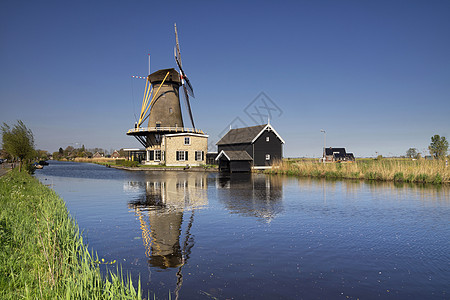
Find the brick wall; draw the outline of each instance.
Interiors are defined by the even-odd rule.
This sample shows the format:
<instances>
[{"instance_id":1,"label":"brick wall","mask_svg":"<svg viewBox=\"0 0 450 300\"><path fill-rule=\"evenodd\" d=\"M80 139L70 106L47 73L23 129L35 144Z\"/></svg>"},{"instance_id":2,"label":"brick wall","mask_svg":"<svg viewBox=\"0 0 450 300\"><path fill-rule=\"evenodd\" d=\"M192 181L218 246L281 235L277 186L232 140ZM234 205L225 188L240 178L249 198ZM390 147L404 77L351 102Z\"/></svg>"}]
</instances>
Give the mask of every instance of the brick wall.
<instances>
[{"instance_id":1,"label":"brick wall","mask_svg":"<svg viewBox=\"0 0 450 300\"><path fill-rule=\"evenodd\" d=\"M206 164L207 142L207 135L179 134L181 135L166 135L164 138L164 146L161 147L165 150L165 161L167 166L187 166L185 165L196 166ZM188 151L188 159L183 161L184 160L177 160L177 151ZM196 160L195 153L197 151L203 151L203 160ZM190 144L188 145L185 144L185 138L190 138Z\"/></svg>"}]
</instances>

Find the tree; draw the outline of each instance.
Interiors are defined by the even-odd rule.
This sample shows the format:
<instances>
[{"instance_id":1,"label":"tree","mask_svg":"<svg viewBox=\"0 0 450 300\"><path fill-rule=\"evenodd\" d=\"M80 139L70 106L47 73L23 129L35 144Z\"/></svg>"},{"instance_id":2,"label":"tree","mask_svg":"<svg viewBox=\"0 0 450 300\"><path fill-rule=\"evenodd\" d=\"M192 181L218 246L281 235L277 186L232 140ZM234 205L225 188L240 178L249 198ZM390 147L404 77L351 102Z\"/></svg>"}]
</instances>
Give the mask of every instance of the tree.
<instances>
[{"instance_id":1,"label":"tree","mask_svg":"<svg viewBox=\"0 0 450 300\"><path fill-rule=\"evenodd\" d=\"M20 119L12 128L5 123L1 126L2 134L2 139L3 149L13 157L19 159L19 171L21 171L23 162L34 157L35 153L34 146L34 139L32 131L26 127L24 123Z\"/></svg>"},{"instance_id":2,"label":"tree","mask_svg":"<svg viewBox=\"0 0 450 300\"><path fill-rule=\"evenodd\" d=\"M72 152L76 149L72 146L68 146L64 151L64 155L66 158L72 154Z\"/></svg>"},{"instance_id":3,"label":"tree","mask_svg":"<svg viewBox=\"0 0 450 300\"><path fill-rule=\"evenodd\" d=\"M415 148L409 148L406 153L406 156L409 158L417 158L418 154L417 149Z\"/></svg>"},{"instance_id":4,"label":"tree","mask_svg":"<svg viewBox=\"0 0 450 300\"><path fill-rule=\"evenodd\" d=\"M445 137L444 136L440 137L439 135L433 135L435 136L431 137L431 142L428 148L430 152L430 154L434 156L436 158L443 158L447 153L449 144Z\"/></svg>"},{"instance_id":5,"label":"tree","mask_svg":"<svg viewBox=\"0 0 450 300\"><path fill-rule=\"evenodd\" d=\"M50 154L47 151L43 150L36 150L36 158L40 160L48 160Z\"/></svg>"}]
</instances>

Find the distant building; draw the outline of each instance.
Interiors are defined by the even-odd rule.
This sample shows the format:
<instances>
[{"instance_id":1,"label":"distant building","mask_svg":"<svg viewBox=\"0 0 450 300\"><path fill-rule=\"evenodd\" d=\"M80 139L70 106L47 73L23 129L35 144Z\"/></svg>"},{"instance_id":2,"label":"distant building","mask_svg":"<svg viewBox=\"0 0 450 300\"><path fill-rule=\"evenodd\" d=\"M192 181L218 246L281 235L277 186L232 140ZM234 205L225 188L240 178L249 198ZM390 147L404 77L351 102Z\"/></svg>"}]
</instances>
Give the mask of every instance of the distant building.
<instances>
[{"instance_id":1,"label":"distant building","mask_svg":"<svg viewBox=\"0 0 450 300\"><path fill-rule=\"evenodd\" d=\"M94 153L93 158L100 158L104 157L104 153L99 152L95 152L97 153Z\"/></svg>"},{"instance_id":2,"label":"distant building","mask_svg":"<svg viewBox=\"0 0 450 300\"><path fill-rule=\"evenodd\" d=\"M120 154L119 151L115 150L111 155L111 158L118 159L116 158L120 158Z\"/></svg>"},{"instance_id":3,"label":"distant building","mask_svg":"<svg viewBox=\"0 0 450 300\"><path fill-rule=\"evenodd\" d=\"M347 153L345 149L346 148L336 148L328 147L330 148L325 148L325 161L328 162L334 162L355 161L355 159L353 153Z\"/></svg>"},{"instance_id":4,"label":"distant building","mask_svg":"<svg viewBox=\"0 0 450 300\"><path fill-rule=\"evenodd\" d=\"M249 171L253 168L257 169L270 168L277 161L282 161L282 145L285 143L281 136L275 130L271 124L264 124L250 127L231 129L217 142L218 150L218 154L216 158L218 162L220 171L237 172L245 172Z\"/></svg>"}]
</instances>

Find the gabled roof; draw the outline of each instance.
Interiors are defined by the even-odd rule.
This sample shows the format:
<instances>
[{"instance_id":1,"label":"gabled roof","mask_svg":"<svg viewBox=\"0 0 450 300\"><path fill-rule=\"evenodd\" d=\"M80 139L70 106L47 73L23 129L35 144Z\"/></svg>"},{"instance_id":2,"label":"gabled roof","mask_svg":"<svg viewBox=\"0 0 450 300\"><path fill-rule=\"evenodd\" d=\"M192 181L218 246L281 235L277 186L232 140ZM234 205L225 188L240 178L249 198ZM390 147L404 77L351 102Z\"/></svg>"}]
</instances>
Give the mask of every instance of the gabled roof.
<instances>
[{"instance_id":1,"label":"gabled roof","mask_svg":"<svg viewBox=\"0 0 450 300\"><path fill-rule=\"evenodd\" d=\"M336 148L328 147L330 148L325 148L325 151L326 155L332 155L336 152L338 152L340 156L344 156L346 155L346 151L345 148Z\"/></svg>"},{"instance_id":2,"label":"gabled roof","mask_svg":"<svg viewBox=\"0 0 450 300\"><path fill-rule=\"evenodd\" d=\"M222 150L215 159L215 160L219 160L222 156L224 156L230 161L249 161L253 160L251 156L245 151L226 151Z\"/></svg>"},{"instance_id":3,"label":"gabled roof","mask_svg":"<svg viewBox=\"0 0 450 300\"><path fill-rule=\"evenodd\" d=\"M235 129L231 129L215 144L218 145L239 144L252 143L267 129L273 131L281 141L283 143L285 143L281 137L274 129L270 124L263 124L265 125L260 125L249 127L239 128Z\"/></svg>"}]
</instances>

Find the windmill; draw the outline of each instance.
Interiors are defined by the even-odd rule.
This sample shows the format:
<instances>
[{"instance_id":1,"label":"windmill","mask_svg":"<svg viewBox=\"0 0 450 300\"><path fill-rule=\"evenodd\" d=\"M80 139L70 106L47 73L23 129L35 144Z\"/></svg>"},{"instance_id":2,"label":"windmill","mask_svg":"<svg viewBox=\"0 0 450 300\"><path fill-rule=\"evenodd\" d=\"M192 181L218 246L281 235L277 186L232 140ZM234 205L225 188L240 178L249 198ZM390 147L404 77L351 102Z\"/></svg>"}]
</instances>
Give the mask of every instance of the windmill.
<instances>
[{"instance_id":1,"label":"windmill","mask_svg":"<svg viewBox=\"0 0 450 300\"><path fill-rule=\"evenodd\" d=\"M191 132L196 133L203 133L202 131L195 128L190 102L190 97L194 97L193 88L184 70L182 65L180 49L176 24L174 24L176 44L174 48L174 55L179 71L172 68L159 70L147 76L145 90L138 122L136 123L135 128L128 131L127 135L135 136L138 141L146 148L159 144L161 135L171 133ZM184 96L184 102L192 127L188 128L184 126L179 91L181 86ZM142 126L147 119L148 123L147 127Z\"/></svg>"}]
</instances>

